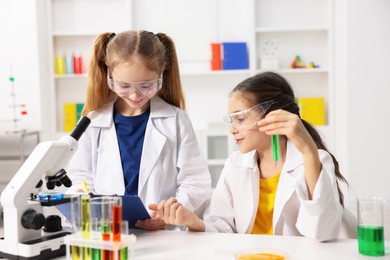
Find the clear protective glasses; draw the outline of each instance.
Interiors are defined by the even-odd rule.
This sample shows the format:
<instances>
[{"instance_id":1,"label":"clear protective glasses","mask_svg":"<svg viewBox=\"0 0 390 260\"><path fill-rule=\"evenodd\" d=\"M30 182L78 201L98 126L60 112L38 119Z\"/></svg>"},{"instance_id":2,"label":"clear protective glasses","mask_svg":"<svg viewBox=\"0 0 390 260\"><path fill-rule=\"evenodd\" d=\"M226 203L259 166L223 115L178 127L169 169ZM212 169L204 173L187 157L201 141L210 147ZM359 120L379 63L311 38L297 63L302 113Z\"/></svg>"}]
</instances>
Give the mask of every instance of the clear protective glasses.
<instances>
[{"instance_id":1,"label":"clear protective glasses","mask_svg":"<svg viewBox=\"0 0 390 260\"><path fill-rule=\"evenodd\" d=\"M126 83L128 82L117 81L111 78L110 73L108 68L107 70L107 82L110 89L120 96L125 96L127 97L137 91L142 95L146 96L151 97L157 93L162 87L162 82L163 80L162 73L157 80L153 80L138 82Z\"/></svg>"},{"instance_id":2,"label":"clear protective glasses","mask_svg":"<svg viewBox=\"0 0 390 260\"><path fill-rule=\"evenodd\" d=\"M241 111L228 114L223 117L224 122L228 124L228 126L233 128L239 132L247 130L251 128L256 125L257 122L261 120L263 116L273 103L276 103L272 100L268 100L270 101L263 102L248 109Z\"/></svg>"}]
</instances>

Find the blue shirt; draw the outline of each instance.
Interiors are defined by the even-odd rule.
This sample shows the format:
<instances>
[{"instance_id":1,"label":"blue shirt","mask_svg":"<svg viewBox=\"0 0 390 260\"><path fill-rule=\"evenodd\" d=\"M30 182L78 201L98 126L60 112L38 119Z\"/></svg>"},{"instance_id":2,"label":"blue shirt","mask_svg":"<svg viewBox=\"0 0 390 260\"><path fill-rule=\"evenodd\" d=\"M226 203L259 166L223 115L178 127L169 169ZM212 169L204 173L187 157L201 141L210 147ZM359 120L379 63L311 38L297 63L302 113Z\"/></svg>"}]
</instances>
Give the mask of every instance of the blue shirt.
<instances>
[{"instance_id":1,"label":"blue shirt","mask_svg":"<svg viewBox=\"0 0 390 260\"><path fill-rule=\"evenodd\" d=\"M137 116L124 116L114 110L114 121L116 130L122 165L124 175L125 191L125 195L138 195L138 185L140 164L143 146L146 127L150 113L150 108L142 114Z\"/></svg>"}]
</instances>

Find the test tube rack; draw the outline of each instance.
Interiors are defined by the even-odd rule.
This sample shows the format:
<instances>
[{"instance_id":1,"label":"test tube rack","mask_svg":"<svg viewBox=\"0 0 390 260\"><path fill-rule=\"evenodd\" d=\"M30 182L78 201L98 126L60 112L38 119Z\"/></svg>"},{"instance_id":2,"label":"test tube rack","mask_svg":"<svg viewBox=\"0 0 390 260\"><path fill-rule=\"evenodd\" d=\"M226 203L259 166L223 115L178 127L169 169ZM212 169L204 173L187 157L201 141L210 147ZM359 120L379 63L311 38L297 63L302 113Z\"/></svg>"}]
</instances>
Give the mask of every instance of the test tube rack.
<instances>
[{"instance_id":1,"label":"test tube rack","mask_svg":"<svg viewBox=\"0 0 390 260\"><path fill-rule=\"evenodd\" d=\"M134 260L134 246L136 242L136 236L133 234L126 235L122 234L121 237L121 241L106 241L102 240L97 237L96 238L92 237L88 239L82 237L82 232L78 232L73 234L65 236L66 251L67 259L72 259L71 248L73 246L81 248L87 248L101 250L105 250L113 252L113 260ZM127 252L128 258L126 259L120 259L119 256L121 250L127 248ZM82 254L79 259L83 260Z\"/></svg>"}]
</instances>

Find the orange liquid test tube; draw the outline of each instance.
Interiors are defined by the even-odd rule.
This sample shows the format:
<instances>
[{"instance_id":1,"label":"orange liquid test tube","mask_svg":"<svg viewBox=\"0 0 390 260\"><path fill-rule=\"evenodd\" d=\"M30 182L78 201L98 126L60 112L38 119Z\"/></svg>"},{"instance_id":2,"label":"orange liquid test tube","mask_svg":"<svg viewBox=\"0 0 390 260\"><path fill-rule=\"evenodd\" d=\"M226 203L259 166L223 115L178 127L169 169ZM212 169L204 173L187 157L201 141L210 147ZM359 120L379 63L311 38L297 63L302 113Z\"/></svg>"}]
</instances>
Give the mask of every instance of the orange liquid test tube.
<instances>
[{"instance_id":1,"label":"orange liquid test tube","mask_svg":"<svg viewBox=\"0 0 390 260\"><path fill-rule=\"evenodd\" d=\"M112 225L113 241L121 241L121 234L122 216L122 206L120 205L115 205L112 210L114 211L112 213L113 219Z\"/></svg>"}]
</instances>

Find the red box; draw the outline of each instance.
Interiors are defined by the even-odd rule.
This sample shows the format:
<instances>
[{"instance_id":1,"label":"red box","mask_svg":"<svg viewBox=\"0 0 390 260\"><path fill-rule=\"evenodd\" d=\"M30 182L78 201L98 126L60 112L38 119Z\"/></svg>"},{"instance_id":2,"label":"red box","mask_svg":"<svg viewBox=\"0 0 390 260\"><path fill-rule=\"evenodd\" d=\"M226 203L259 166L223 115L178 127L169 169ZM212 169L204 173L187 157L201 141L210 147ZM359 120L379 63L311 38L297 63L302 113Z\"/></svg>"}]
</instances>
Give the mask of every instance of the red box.
<instances>
[{"instance_id":1,"label":"red box","mask_svg":"<svg viewBox=\"0 0 390 260\"><path fill-rule=\"evenodd\" d=\"M221 50L221 43L213 43L209 44L211 45L212 56L211 59L211 70L222 70Z\"/></svg>"}]
</instances>

